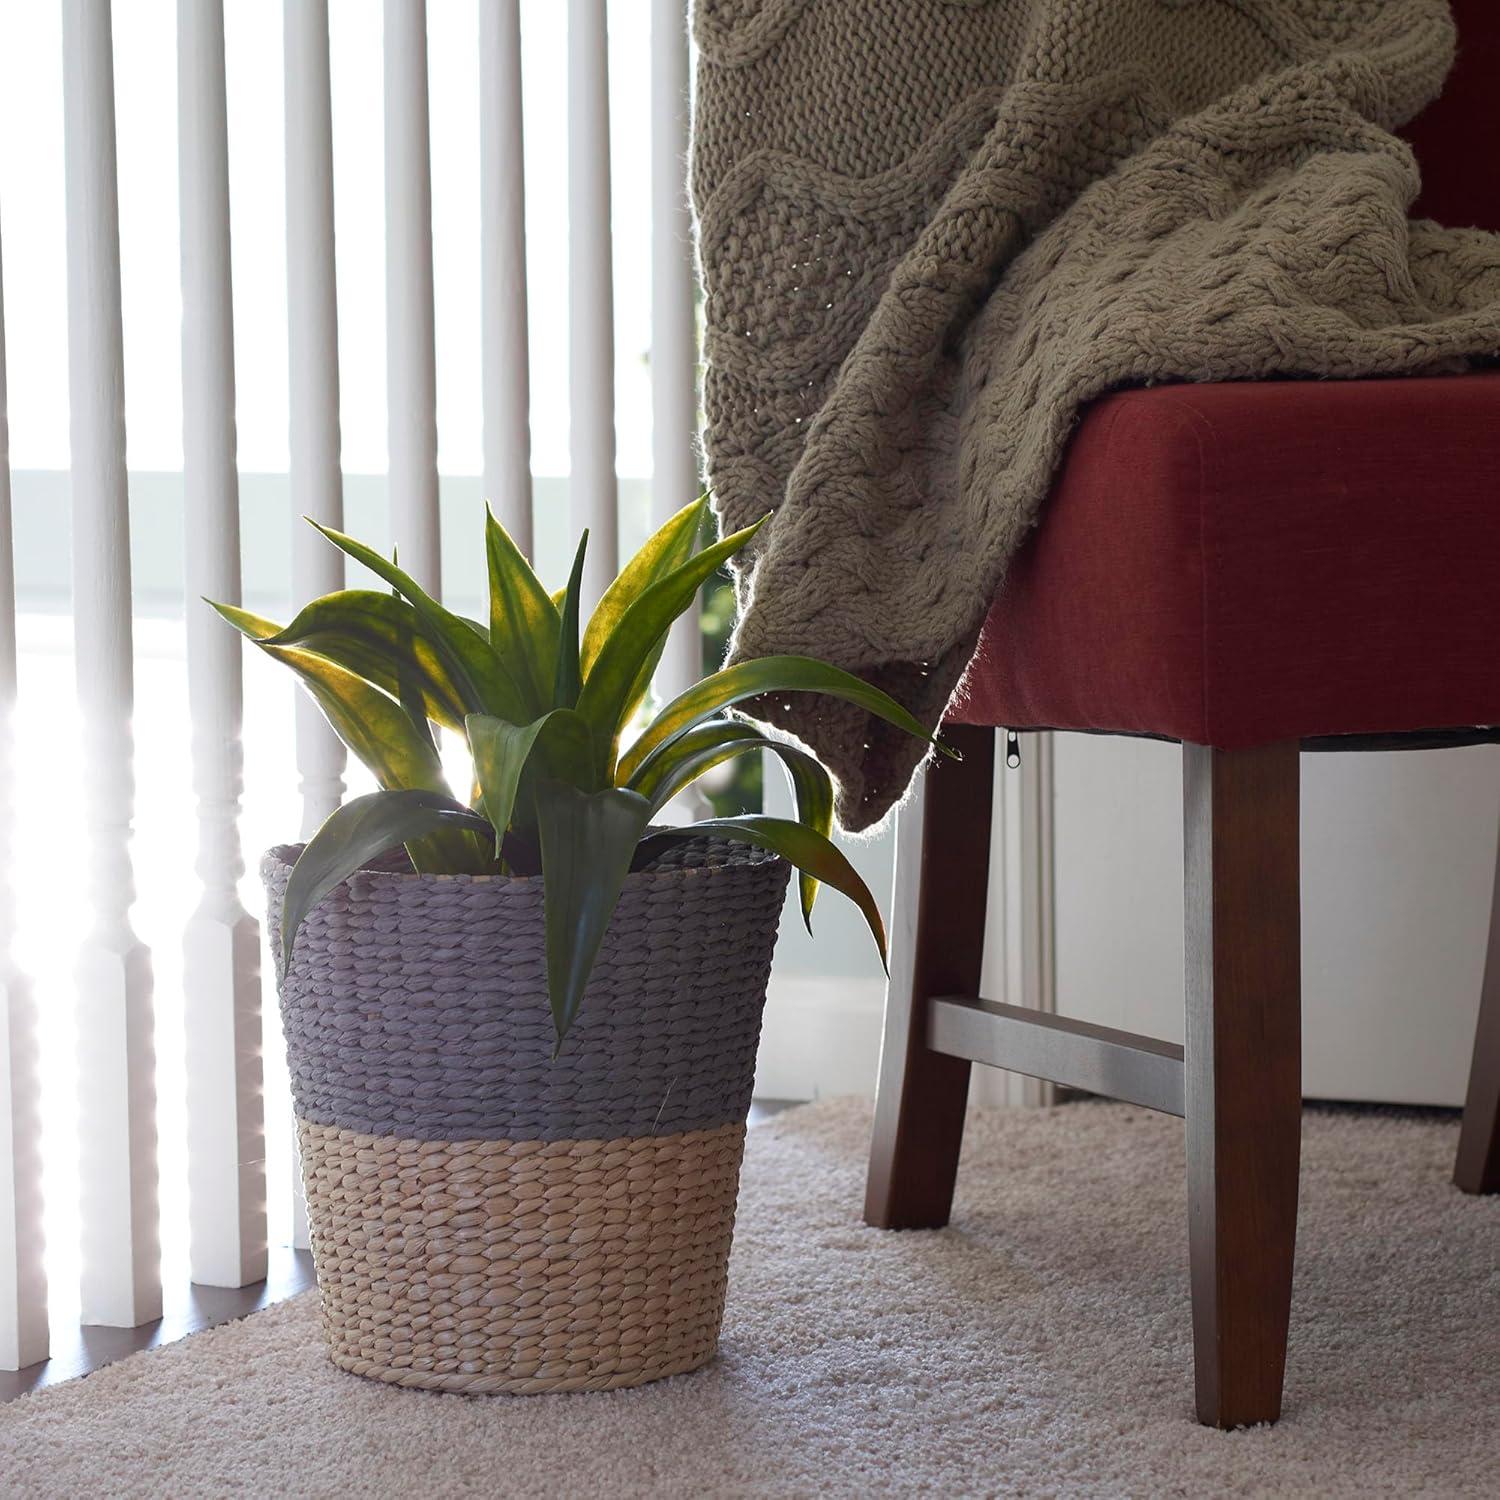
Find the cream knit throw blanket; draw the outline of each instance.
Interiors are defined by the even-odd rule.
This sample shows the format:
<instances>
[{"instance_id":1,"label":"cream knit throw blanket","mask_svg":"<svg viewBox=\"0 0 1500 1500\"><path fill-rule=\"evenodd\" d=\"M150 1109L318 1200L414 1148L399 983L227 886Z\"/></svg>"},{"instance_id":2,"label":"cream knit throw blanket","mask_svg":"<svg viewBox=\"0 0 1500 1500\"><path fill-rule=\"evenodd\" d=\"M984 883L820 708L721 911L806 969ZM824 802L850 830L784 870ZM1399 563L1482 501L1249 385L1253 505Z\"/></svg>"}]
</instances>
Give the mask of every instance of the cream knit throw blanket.
<instances>
[{"instance_id":1,"label":"cream knit throw blanket","mask_svg":"<svg viewBox=\"0 0 1500 1500\"><path fill-rule=\"evenodd\" d=\"M1410 150L1390 133L1439 91L1455 43L1445 0L698 0L695 31L701 52L692 168L707 305L707 446L711 483L726 527L777 512L741 582L738 658L785 652L821 656L880 683L934 726L960 678L1007 562L1034 523L1081 403L1119 384L1293 375L1360 376L1462 368L1467 358L1500 354L1500 240L1405 217L1419 181ZM868 827L902 795L923 747L846 707L803 695L755 709L811 744L838 776L843 825Z\"/></svg>"}]
</instances>

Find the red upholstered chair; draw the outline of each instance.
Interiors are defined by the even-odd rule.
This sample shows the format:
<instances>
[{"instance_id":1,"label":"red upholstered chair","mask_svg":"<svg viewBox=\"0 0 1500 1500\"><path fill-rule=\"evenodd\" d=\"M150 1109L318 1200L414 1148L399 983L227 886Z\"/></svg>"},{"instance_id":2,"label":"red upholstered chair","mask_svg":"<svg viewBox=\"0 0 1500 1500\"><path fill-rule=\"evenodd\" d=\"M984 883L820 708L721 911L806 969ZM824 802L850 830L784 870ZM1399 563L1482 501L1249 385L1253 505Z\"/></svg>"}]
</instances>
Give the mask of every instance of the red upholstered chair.
<instances>
[{"instance_id":1,"label":"red upholstered chair","mask_svg":"<svg viewBox=\"0 0 1500 1500\"><path fill-rule=\"evenodd\" d=\"M921 868L912 941L897 953L887 1008L866 1215L878 1227L938 1227L949 1219L971 1061L994 1064L1185 1116L1198 1417L1222 1428L1273 1420L1280 1414L1297 1213L1300 1119L1299 753L1304 749L1420 747L1500 738L1500 371L1430 379L1182 385L1116 393L1094 404L1080 425L1039 527L995 604L946 732L965 757L929 768L919 802ZM978 999L995 726L1151 735L1183 743L1186 906L1186 1048ZM1500 108L1500 3L1456 0L1461 58L1444 94L1408 132L1424 164L1423 214L1500 231ZM1500 1191L1500 905L1497 901L1455 1181L1471 1193Z\"/></svg>"}]
</instances>

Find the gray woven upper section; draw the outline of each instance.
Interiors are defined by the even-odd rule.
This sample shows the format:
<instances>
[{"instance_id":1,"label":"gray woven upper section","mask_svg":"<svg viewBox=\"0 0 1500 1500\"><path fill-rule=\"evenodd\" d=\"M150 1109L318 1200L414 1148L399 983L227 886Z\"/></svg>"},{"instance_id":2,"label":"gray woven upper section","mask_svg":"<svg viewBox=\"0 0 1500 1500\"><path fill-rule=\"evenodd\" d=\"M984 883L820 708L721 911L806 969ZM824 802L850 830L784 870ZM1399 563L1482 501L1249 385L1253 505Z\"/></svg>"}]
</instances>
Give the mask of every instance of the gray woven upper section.
<instances>
[{"instance_id":1,"label":"gray woven upper section","mask_svg":"<svg viewBox=\"0 0 1500 1500\"><path fill-rule=\"evenodd\" d=\"M604 1139L714 1127L743 1119L748 1110L765 990L788 874L785 863L759 851L705 841L674 848L665 860L628 878L581 1009L557 1061L546 989L542 893L539 879L419 876L376 865L344 882L320 902L303 925L279 993L297 1114L315 1122L372 1134L434 1139ZM280 907L297 846L281 846L263 858L272 944L279 945Z\"/></svg>"}]
</instances>

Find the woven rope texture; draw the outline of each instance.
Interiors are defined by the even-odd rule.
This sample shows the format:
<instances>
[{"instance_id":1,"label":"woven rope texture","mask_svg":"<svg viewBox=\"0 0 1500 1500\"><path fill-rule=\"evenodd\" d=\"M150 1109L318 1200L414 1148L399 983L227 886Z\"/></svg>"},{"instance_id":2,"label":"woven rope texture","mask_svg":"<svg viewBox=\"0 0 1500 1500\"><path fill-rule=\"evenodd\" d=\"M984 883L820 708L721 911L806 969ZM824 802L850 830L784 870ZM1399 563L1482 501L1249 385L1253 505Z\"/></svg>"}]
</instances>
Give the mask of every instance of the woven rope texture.
<instances>
[{"instance_id":1,"label":"woven rope texture","mask_svg":"<svg viewBox=\"0 0 1500 1500\"><path fill-rule=\"evenodd\" d=\"M344 1370L405 1386L475 1393L598 1390L634 1385L694 1369L711 1357L721 1325L744 1125L636 1139L553 1141L427 1141L377 1137L303 1121L298 1127L325 1331L332 1360Z\"/></svg>"},{"instance_id":2,"label":"woven rope texture","mask_svg":"<svg viewBox=\"0 0 1500 1500\"><path fill-rule=\"evenodd\" d=\"M377 1136L406 1135L428 1140L580 1140L668 1134L742 1122L748 1109L765 991L788 874L787 865L770 855L721 842L702 841L628 878L579 1015L556 1062L546 987L542 891L539 879L420 876L374 867L342 883L313 910L300 931L280 993L293 1093L299 1118ZM279 943L279 912L296 847L281 847L264 857L272 943Z\"/></svg>"}]
</instances>

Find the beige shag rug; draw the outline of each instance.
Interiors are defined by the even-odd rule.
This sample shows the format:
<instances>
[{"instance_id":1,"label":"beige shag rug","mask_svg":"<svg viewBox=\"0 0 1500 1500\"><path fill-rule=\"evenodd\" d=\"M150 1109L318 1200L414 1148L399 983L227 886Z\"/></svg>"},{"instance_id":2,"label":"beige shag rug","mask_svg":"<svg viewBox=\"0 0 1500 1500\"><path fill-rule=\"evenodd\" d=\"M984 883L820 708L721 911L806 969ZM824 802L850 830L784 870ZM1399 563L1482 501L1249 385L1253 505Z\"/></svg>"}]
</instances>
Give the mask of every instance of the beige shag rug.
<instances>
[{"instance_id":1,"label":"beige shag rug","mask_svg":"<svg viewBox=\"0 0 1500 1500\"><path fill-rule=\"evenodd\" d=\"M110 1367L83 1380L0 1406L0 1492L7 1496L856 1496L937 1493L966 1496L1497 1495L1500 1478L1500 1199L1467 1199L1448 1184L1456 1132L1451 1124L1313 1110L1306 1118L1301 1242L1285 1417L1278 1427L1221 1435L1192 1421L1181 1123L1119 1105L1077 1104L1045 1112L987 1111L970 1128L953 1227L940 1233L877 1233L859 1222L869 1107L838 1100L793 1111L751 1133L722 1354L706 1371L629 1392L537 1397L469 1397L402 1391L339 1373L323 1358L310 1296Z\"/></svg>"}]
</instances>

